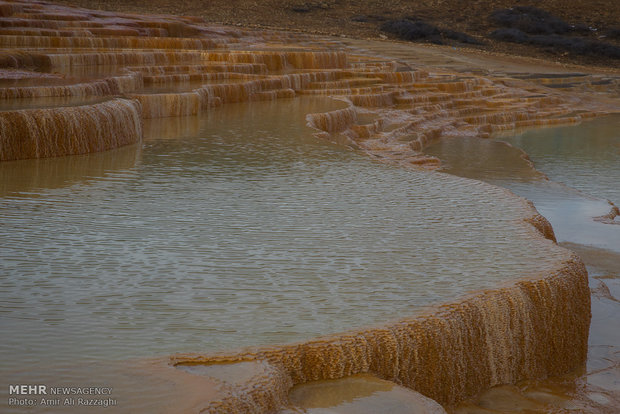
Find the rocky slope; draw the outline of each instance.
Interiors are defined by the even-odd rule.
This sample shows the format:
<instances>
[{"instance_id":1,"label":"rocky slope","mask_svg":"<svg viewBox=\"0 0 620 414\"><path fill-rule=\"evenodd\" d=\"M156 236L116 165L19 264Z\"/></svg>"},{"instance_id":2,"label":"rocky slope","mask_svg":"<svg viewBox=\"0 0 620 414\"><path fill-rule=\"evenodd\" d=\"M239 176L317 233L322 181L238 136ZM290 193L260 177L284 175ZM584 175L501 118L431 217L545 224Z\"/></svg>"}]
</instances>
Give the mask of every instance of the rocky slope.
<instances>
[{"instance_id":1,"label":"rocky slope","mask_svg":"<svg viewBox=\"0 0 620 414\"><path fill-rule=\"evenodd\" d=\"M448 44L457 47L470 47L510 54L541 57L568 63L577 63L616 67L620 64L620 2L613 0L574 1L550 0L543 2L528 0L423 0L413 1L395 0L389 1L367 0L265 0L259 1L233 0L60 0L64 3L98 9L122 11L189 15L202 16L206 21L254 27L271 27L317 33L369 38L383 37L398 38L397 33L384 31L387 22L406 20L425 23L424 30L434 27L442 34L438 38L421 34L416 41ZM514 7L519 13L507 19L497 19L497 12ZM444 36L446 31L466 34L479 43L463 42L463 36ZM557 21L567 25L568 30L555 31ZM510 29L508 33L491 34L498 29ZM537 15L541 8L550 15Z\"/></svg>"}]
</instances>

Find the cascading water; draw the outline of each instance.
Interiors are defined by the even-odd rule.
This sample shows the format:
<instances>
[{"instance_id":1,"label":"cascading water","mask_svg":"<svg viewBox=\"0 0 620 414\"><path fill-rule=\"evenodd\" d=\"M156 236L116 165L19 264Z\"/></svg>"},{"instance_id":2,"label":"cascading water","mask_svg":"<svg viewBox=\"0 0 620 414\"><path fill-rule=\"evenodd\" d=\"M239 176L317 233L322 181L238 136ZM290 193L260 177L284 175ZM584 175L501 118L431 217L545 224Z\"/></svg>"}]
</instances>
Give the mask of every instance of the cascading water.
<instances>
[{"instance_id":1,"label":"cascading water","mask_svg":"<svg viewBox=\"0 0 620 414\"><path fill-rule=\"evenodd\" d=\"M616 110L607 104L572 96L561 88L547 88L549 82L475 75L406 65L334 49L330 42L321 43L304 35L246 31L204 25L199 19L98 13L41 3L0 2L0 99L5 110L0 110L0 161L93 153L140 142L146 133L173 138L198 132L198 117L227 104L317 96L325 100L324 108L306 114L307 124L321 137L346 144L380 160L402 166L436 168L439 159L422 154L430 141L444 137L485 137L516 129L570 123ZM453 404L494 385L564 373L582 365L586 357L590 302L585 270L580 260L554 246L549 249L560 256L551 272L524 275L513 281L428 310L408 319L294 344L219 354L172 357L173 366L259 364L262 373L211 398L203 412L265 412L286 405L291 386L318 379L335 379L358 373L371 373L419 391L445 404ZM554 233L548 222L526 203L515 200L526 213L515 226L529 229L532 238L551 247ZM292 43L284 50L256 50L255 43ZM571 76L570 82L584 82L584 88L596 89L596 81ZM160 125L157 118L187 117ZM54 105L62 98L76 99L69 105ZM329 104L328 97L335 97L342 105ZM304 48L310 38L314 43L312 49Z\"/></svg>"},{"instance_id":2,"label":"cascading water","mask_svg":"<svg viewBox=\"0 0 620 414\"><path fill-rule=\"evenodd\" d=\"M317 380L342 378L354 374L369 372L411 388L444 404L452 404L494 385L564 373L574 368L575 360L583 365L587 351L587 333L590 321L590 302L585 269L580 259L574 257L565 262L559 273L538 279L520 281L514 286L494 290L442 307L429 314L372 329L349 333L288 346L260 349L247 353L207 356L177 356L172 360L178 366L201 364L234 364L243 361L266 361L274 367L271 374L236 390L240 394L208 406L204 412L265 412L282 402L291 385Z\"/></svg>"},{"instance_id":3,"label":"cascading water","mask_svg":"<svg viewBox=\"0 0 620 414\"><path fill-rule=\"evenodd\" d=\"M101 103L90 105L44 109L26 109L11 111L0 111L0 161L28 158L39 158L81 154L103 151L138 142L142 138L141 107L137 102L124 99L115 99Z\"/></svg>"},{"instance_id":4,"label":"cascading water","mask_svg":"<svg viewBox=\"0 0 620 414\"><path fill-rule=\"evenodd\" d=\"M195 115L221 103L288 98L298 95L321 95L338 96L350 102L353 109L330 114L310 114L308 120L318 129L330 133L342 133L370 154L384 158L387 154L408 151L409 155L400 155L400 163L420 164L420 150L436 135L483 135L524 127L577 122L590 113L580 109L580 101L558 98L556 93L539 93L529 84L523 90L522 85L480 77L441 73L433 74L427 70L403 68L394 63L382 63L356 58L349 66L346 53L339 51L223 51L227 44L235 44L236 49L244 40L240 33L231 38L225 30L208 32L191 19L159 21L130 17L119 20L113 14L92 22L87 14L69 14L42 13L44 6L21 12L20 19L27 17L22 28L52 26L57 30L86 30L82 35L61 36L52 31L26 31L21 35L0 33L0 42L5 48L0 56L0 66L15 68L30 68L39 71L55 70L67 73L64 84L54 86L46 85L45 81L0 88L0 99L72 96L124 96L141 102L143 118ZM382 121L371 125L356 125L353 108L372 108L380 114ZM86 80L71 75L77 68L107 68L111 76ZM108 32L91 30L94 26L103 30L112 23L116 30L134 30L131 36L115 36ZM157 33L135 32L134 26L162 28L170 38ZM415 125L417 138L412 140L409 148L403 147L402 140L411 135L411 128L401 128L406 124ZM10 6L3 26L20 29L20 20L11 19ZM151 92L153 86L168 90ZM193 37L178 37L191 33ZM435 162L427 159L429 167Z\"/></svg>"}]
</instances>

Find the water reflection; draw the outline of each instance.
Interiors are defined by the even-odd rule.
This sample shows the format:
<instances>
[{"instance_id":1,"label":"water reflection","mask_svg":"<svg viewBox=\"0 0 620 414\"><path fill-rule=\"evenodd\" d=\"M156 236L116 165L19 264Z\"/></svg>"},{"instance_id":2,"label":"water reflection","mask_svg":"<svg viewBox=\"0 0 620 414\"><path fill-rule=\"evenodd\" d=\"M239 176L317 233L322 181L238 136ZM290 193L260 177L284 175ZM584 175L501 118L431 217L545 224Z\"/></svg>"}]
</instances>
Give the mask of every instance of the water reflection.
<instances>
[{"instance_id":1,"label":"water reflection","mask_svg":"<svg viewBox=\"0 0 620 414\"><path fill-rule=\"evenodd\" d=\"M43 374L37 367L44 361L62 366L80 360L114 359L184 351L228 349L243 346L299 340L411 314L415 309L550 267L566 254L545 240L532 237L530 227L520 221L531 213L500 189L443 174L407 171L377 163L343 148L317 139L305 124L304 113L331 105L322 100L287 100L261 105L229 105L200 118L172 119L169 129L152 124L142 150L127 148L83 157L2 163L4 192L0 204L3 221L0 231L0 321L3 331L13 333L2 338L3 370L25 369L41 381L46 374L58 379L72 378L68 371Z\"/></svg>"},{"instance_id":2,"label":"water reflection","mask_svg":"<svg viewBox=\"0 0 620 414\"><path fill-rule=\"evenodd\" d=\"M140 162L141 152L141 145L134 144L103 153L99 153L62 157L9 161L0 162L0 197L15 196L21 195L31 197L46 189L56 189L90 181L98 180L117 174L123 174L131 170Z\"/></svg>"},{"instance_id":3,"label":"water reflection","mask_svg":"<svg viewBox=\"0 0 620 414\"><path fill-rule=\"evenodd\" d=\"M527 132L506 140L512 144L524 150L539 167L554 181L559 182L594 197L602 199L608 199L616 204L620 203L620 186L617 181L620 176L620 116L611 116L586 122L576 128L571 127L553 128Z\"/></svg>"},{"instance_id":4,"label":"water reflection","mask_svg":"<svg viewBox=\"0 0 620 414\"><path fill-rule=\"evenodd\" d=\"M620 227L595 221L594 217L608 213L611 207L607 200L619 201L620 155L616 149L620 142L620 118L615 116L589 121L578 126L535 130L512 137L499 138L503 141L472 139L444 139L427 148L429 153L442 159L444 171L501 185L533 201L537 208L552 224L557 238L561 245L576 252L583 258L589 272L592 295L592 321L590 329L588 362L586 373L572 373L563 377L540 381L528 381L515 385L496 387L471 400L461 404L453 411L460 414L477 413L548 412L551 408L576 410L585 412L614 413L620 404L619 374L620 329L614 329L620 309Z\"/></svg>"},{"instance_id":5,"label":"water reflection","mask_svg":"<svg viewBox=\"0 0 620 414\"><path fill-rule=\"evenodd\" d=\"M616 116L593 120L574 127L548 128L529 131L511 138L507 137L496 140L482 140L474 138L444 139L430 146L426 152L443 160L442 171L457 175L481 180L508 188L517 194L533 201L538 211L550 221L553 226L559 241L590 245L605 248L620 249L620 230L613 226L592 220L592 218L608 214L612 206L606 201L620 199L617 183L620 178L620 156L614 148L620 143L620 136L617 132L620 124L620 118ZM566 148L561 144L566 141Z\"/></svg>"}]
</instances>

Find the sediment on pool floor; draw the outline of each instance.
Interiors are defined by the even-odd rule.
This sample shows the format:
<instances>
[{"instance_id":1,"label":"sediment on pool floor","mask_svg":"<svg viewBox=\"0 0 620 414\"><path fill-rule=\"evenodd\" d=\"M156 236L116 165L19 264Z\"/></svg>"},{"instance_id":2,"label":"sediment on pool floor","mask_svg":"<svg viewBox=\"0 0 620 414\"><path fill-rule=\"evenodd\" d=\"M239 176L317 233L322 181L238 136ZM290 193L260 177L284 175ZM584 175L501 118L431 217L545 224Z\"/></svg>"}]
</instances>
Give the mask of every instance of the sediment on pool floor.
<instances>
[{"instance_id":1,"label":"sediment on pool floor","mask_svg":"<svg viewBox=\"0 0 620 414\"><path fill-rule=\"evenodd\" d=\"M327 380L310 382L293 387L289 394L290 406L278 412L278 414L309 413L319 413L325 409L342 414L374 414L387 411L391 414L446 414L445 410L437 402L410 389L398 385L390 381L383 380L368 374L358 374L335 380Z\"/></svg>"}]
</instances>

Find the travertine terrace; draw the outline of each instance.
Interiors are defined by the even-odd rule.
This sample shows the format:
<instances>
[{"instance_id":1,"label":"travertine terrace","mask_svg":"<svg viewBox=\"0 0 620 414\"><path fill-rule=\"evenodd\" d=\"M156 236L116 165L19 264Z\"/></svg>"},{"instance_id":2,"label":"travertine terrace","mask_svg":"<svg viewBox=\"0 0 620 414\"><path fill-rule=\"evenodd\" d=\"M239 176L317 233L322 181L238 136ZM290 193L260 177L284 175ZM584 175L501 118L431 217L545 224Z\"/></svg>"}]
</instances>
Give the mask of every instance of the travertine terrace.
<instances>
[{"instance_id":1,"label":"travertine terrace","mask_svg":"<svg viewBox=\"0 0 620 414\"><path fill-rule=\"evenodd\" d=\"M0 87L2 145L0 149L0 160L48 157L100 151L139 141L142 133L137 117L148 118L194 115L225 103L290 98L301 95L318 95L334 97L348 102L350 108L334 112L308 115L308 123L329 135L339 134L346 143L374 155L404 164L434 164L420 153L429 140L448 135L488 136L495 132L525 127L577 122L593 115L594 108L564 94L522 80L493 78L453 73L430 68L413 68L394 61L348 54L335 41L285 33L255 32L219 27L206 27L197 18L125 15L66 8L45 3L23 2L0 3ZM569 77L541 82L578 82L586 88L603 90L618 89L617 79Z\"/></svg>"},{"instance_id":2,"label":"travertine terrace","mask_svg":"<svg viewBox=\"0 0 620 414\"><path fill-rule=\"evenodd\" d=\"M315 380L342 378L353 374L369 372L419 391L443 404L452 404L497 384L512 383L525 378L538 378L568 372L585 361L590 313L590 302L585 269L578 258L574 257L560 264L558 273L530 280L523 280L512 286L484 292L456 303L444 305L427 314L378 327L322 338L304 343L272 348L264 348L228 355L183 355L174 357L173 362L178 365L211 364L232 364L247 361L258 361L270 367L237 388L224 390L227 396L204 405L204 412L269 412L286 403L287 392L293 385Z\"/></svg>"},{"instance_id":3,"label":"travertine terrace","mask_svg":"<svg viewBox=\"0 0 620 414\"><path fill-rule=\"evenodd\" d=\"M618 91L618 80L601 76L523 79L486 76L408 64L353 52L336 40L289 33L263 32L209 26L192 17L130 15L68 8L37 1L2 1L0 5L0 161L61 156L102 151L141 141L143 119L195 115L232 102L290 99L307 94L343 100L345 108L329 112L307 114L307 123L317 130L317 137L337 141L384 161L412 168L436 166L439 161L423 154L426 143L443 136L485 136L521 128L573 123L605 112L607 107L593 100L566 93L559 83L578 84L581 91ZM205 404L205 412L265 412L283 406L290 386L312 380L337 378L356 373L371 372L414 389L448 405L497 384L567 372L585 361L590 311L585 267L577 257L567 254L554 273L536 275L441 306L415 318L299 344L214 355L174 357L171 363L181 365L260 361L265 371L237 390ZM553 232L545 219L524 202L534 237L553 239Z\"/></svg>"}]
</instances>

